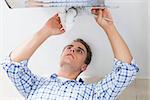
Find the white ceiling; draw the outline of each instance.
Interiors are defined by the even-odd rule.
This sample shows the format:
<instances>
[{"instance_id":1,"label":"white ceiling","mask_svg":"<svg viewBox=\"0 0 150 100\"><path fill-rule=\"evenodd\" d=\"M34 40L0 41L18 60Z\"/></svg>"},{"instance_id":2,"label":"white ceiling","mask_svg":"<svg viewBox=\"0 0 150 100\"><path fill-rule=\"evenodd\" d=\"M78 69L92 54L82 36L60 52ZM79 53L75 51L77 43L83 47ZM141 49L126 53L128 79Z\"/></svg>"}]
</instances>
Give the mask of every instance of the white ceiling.
<instances>
[{"instance_id":1,"label":"white ceiling","mask_svg":"<svg viewBox=\"0 0 150 100\"><path fill-rule=\"evenodd\" d=\"M91 63L87 70L84 74L84 76L90 76L88 77L97 76L103 76L111 71L112 67L113 56L111 48L108 40L105 34L101 28L97 25L92 15L82 15L77 18L76 23L72 31L59 36L50 37L38 50L33 56L30 60L29 65L31 70L35 73L42 75L48 75L55 72L59 69L59 59L61 51L65 44L78 37L84 39L90 44L93 51L93 58ZM126 1L122 0L113 0L120 7L116 9L111 9L111 12L117 27L120 33L127 43L131 51L137 62L141 67L145 67L145 69L141 69L140 74L139 72L139 77L147 77L148 73L147 69L148 63L148 56L147 58L148 50L148 27L147 18L148 20L146 1L142 0L130 0ZM57 12L61 10L61 8L30 8L12 9L8 9L3 1L3 13L2 18L3 34L3 56L7 54L18 45L26 39L35 33L49 18Z\"/></svg>"}]
</instances>

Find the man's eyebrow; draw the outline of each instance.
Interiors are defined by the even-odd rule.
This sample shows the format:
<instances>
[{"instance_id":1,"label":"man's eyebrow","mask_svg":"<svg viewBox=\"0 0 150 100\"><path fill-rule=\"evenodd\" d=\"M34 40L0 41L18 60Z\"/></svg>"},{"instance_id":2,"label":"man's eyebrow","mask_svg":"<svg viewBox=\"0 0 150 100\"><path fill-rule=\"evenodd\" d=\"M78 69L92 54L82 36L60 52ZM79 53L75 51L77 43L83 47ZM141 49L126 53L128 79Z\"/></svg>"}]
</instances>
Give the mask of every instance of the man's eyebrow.
<instances>
[{"instance_id":1,"label":"man's eyebrow","mask_svg":"<svg viewBox=\"0 0 150 100\"><path fill-rule=\"evenodd\" d=\"M73 47L73 45L66 45L65 48L68 47Z\"/></svg>"},{"instance_id":2,"label":"man's eyebrow","mask_svg":"<svg viewBox=\"0 0 150 100\"><path fill-rule=\"evenodd\" d=\"M71 45L67 45L63 48L65 49L67 47L73 47L73 45L69 44ZM84 52L85 54L85 50L83 48L79 47L78 48Z\"/></svg>"},{"instance_id":3,"label":"man's eyebrow","mask_svg":"<svg viewBox=\"0 0 150 100\"><path fill-rule=\"evenodd\" d=\"M63 48L66 49L66 47L73 47L73 45L67 45Z\"/></svg>"}]
</instances>

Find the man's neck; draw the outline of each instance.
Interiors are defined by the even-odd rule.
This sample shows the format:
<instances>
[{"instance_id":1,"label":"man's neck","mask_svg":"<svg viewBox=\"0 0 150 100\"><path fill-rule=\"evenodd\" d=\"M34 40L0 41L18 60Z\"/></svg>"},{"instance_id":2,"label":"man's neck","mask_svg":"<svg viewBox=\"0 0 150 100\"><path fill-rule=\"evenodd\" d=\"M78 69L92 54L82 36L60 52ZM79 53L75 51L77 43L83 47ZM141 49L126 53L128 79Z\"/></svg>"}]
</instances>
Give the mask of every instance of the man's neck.
<instances>
[{"instance_id":1,"label":"man's neck","mask_svg":"<svg viewBox=\"0 0 150 100\"><path fill-rule=\"evenodd\" d=\"M79 73L80 72L75 72L71 70L72 71L65 69L61 68L58 73L57 72L58 77L63 77L69 79L74 80L78 77Z\"/></svg>"},{"instance_id":2,"label":"man's neck","mask_svg":"<svg viewBox=\"0 0 150 100\"><path fill-rule=\"evenodd\" d=\"M59 71L57 75L59 76L57 77L62 77L73 80L77 78L77 76L73 75L73 74L60 71Z\"/></svg>"}]
</instances>

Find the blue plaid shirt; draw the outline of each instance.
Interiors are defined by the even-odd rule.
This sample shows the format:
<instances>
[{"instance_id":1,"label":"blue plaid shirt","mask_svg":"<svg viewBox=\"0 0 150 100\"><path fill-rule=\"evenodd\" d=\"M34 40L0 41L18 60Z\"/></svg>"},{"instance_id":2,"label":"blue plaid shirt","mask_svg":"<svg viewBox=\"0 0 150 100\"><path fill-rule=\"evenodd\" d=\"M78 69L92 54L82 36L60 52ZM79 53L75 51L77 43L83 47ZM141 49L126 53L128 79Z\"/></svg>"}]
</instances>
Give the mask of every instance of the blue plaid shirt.
<instances>
[{"instance_id":1,"label":"blue plaid shirt","mask_svg":"<svg viewBox=\"0 0 150 100\"><path fill-rule=\"evenodd\" d=\"M10 57L6 57L6 59L1 63L5 71L7 72L8 76L15 85L21 94L28 100L115 100L118 95L135 79L135 76L138 71L138 68L133 59L131 63L131 64L124 63L116 59L114 59L113 68L112 72L110 74L106 75L104 79L100 81L96 84L86 84L86 83L74 80L70 80L62 81L62 80L58 78L56 74L51 75L49 78L39 77L35 75L27 68L28 60L26 60L19 62L15 62L11 61Z\"/></svg>"}]
</instances>

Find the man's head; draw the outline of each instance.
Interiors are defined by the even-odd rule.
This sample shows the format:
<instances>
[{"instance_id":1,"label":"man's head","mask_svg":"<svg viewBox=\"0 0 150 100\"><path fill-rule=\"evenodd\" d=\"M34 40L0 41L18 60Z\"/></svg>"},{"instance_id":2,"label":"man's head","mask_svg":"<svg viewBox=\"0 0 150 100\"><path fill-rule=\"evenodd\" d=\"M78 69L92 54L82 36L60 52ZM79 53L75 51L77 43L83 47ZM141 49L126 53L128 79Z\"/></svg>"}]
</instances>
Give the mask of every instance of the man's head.
<instances>
[{"instance_id":1,"label":"man's head","mask_svg":"<svg viewBox=\"0 0 150 100\"><path fill-rule=\"evenodd\" d=\"M67 66L69 67L64 67L69 69L67 70L69 70L81 73L82 72L85 70L86 70L87 66L91 61L92 54L91 50L89 46L86 42L81 39L77 39L75 40L70 44L65 47L62 53L60 63L61 67Z\"/></svg>"},{"instance_id":2,"label":"man's head","mask_svg":"<svg viewBox=\"0 0 150 100\"><path fill-rule=\"evenodd\" d=\"M83 40L81 39L77 39L72 42L78 42L82 43L82 46L83 44L86 49L87 53L85 61L85 64L89 65L91 61L92 56L92 52L90 46Z\"/></svg>"}]
</instances>

